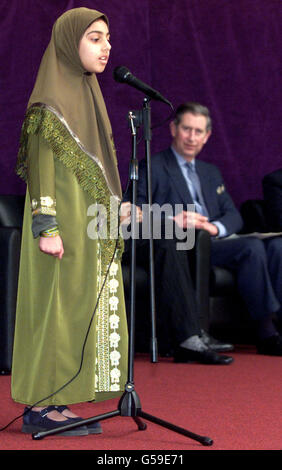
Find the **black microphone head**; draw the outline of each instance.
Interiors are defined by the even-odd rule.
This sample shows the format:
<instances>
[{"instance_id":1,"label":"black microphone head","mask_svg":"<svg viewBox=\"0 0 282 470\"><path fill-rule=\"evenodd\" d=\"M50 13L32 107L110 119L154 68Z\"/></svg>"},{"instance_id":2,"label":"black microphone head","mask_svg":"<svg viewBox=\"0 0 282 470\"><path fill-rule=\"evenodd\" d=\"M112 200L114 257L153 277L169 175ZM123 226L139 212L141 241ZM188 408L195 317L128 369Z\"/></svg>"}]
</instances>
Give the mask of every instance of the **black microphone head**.
<instances>
[{"instance_id":1,"label":"black microphone head","mask_svg":"<svg viewBox=\"0 0 282 470\"><path fill-rule=\"evenodd\" d=\"M130 72L128 68L124 66L116 66L113 73L114 80L121 83L125 82L128 76L129 74L130 76Z\"/></svg>"},{"instance_id":2,"label":"black microphone head","mask_svg":"<svg viewBox=\"0 0 282 470\"><path fill-rule=\"evenodd\" d=\"M131 86L144 93L149 97L156 100L162 101L167 104L173 109L172 104L157 91L148 85L144 83L133 75L132 74L127 67L123 66L118 66L114 68L113 76L116 81L122 83L126 83Z\"/></svg>"}]
</instances>

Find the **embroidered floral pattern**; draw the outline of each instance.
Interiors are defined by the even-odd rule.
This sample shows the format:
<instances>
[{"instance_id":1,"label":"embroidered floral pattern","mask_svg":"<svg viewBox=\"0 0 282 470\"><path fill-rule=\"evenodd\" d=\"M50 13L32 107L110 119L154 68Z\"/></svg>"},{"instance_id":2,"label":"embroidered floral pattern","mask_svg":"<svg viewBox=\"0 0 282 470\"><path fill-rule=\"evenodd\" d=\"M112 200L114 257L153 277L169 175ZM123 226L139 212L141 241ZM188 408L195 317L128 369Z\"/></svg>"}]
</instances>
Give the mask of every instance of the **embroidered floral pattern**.
<instances>
[{"instance_id":1,"label":"embroidered floral pattern","mask_svg":"<svg viewBox=\"0 0 282 470\"><path fill-rule=\"evenodd\" d=\"M118 314L119 306L119 300L118 293L119 283L117 276L119 267L116 258L115 258L110 267L108 276L105 282L98 305L97 332L97 350L96 371L95 375L96 379L95 388L95 392L108 391L121 391L121 386L120 382L121 376L120 365L121 355L119 351L119 345L121 338L119 333L120 319ZM99 281L97 287L99 292L102 287L101 266L100 260L98 265L98 277ZM101 249L99 246L98 261L100 259Z\"/></svg>"}]
</instances>

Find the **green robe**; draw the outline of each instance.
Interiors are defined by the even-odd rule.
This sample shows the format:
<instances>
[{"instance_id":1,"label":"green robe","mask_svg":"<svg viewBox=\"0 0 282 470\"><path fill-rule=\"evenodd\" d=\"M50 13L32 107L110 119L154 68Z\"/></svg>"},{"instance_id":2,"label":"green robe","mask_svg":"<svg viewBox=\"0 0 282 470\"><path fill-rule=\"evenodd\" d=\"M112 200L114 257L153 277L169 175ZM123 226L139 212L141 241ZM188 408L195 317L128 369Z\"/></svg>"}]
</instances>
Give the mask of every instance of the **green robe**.
<instances>
[{"instance_id":1,"label":"green robe","mask_svg":"<svg viewBox=\"0 0 282 470\"><path fill-rule=\"evenodd\" d=\"M17 171L27 180L27 193L24 217L12 371L12 397L15 401L29 405L40 402L39 406L67 404L94 400L99 401L119 396L123 392L127 377L127 328L122 277L119 256L115 255L111 264L117 240L98 239L93 230L93 203L103 201L108 208L110 196L100 166L81 150L56 117L47 111L32 112L25 124L26 128L23 133L22 152L23 156ZM55 215L64 247L64 254L61 260L38 250L39 239L32 236L32 215L37 213ZM54 125L58 132L54 139Z\"/></svg>"}]
</instances>

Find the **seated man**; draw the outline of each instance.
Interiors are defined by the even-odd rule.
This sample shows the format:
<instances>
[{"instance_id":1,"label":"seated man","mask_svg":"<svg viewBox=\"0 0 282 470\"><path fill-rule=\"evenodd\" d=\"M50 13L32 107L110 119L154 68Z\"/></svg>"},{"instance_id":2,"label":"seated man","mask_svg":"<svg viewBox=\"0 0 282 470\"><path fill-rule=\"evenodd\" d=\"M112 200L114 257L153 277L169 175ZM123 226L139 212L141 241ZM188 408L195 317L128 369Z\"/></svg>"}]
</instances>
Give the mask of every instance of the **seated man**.
<instances>
[{"instance_id":1,"label":"seated man","mask_svg":"<svg viewBox=\"0 0 282 470\"><path fill-rule=\"evenodd\" d=\"M152 174L152 202L163 206L164 204L179 205L195 204L197 214L194 221L195 228L207 230L212 237L211 248L211 264L231 269L236 274L238 289L256 325L258 353L282 356L282 340L273 322L273 313L282 316L282 237L271 238L264 241L251 237L242 238L238 237L228 238L242 229L242 219L225 187L221 174L215 166L195 159L211 136L211 119L207 108L196 103L185 103L177 109L175 119L170 125L172 143L171 147L153 156L151 160ZM138 204L141 208L147 201L146 176L146 165L143 160L140 164L138 188ZM185 229L190 218L190 213L184 210L174 215L175 222ZM170 276L171 286L169 292L178 286L173 286L179 265L171 263ZM180 345L183 358L189 358L189 347L183 340ZM183 321L177 319L181 308L170 315L170 326ZM190 294L186 303L193 302ZM158 260L156 256L155 263L157 268Z\"/></svg>"}]
</instances>

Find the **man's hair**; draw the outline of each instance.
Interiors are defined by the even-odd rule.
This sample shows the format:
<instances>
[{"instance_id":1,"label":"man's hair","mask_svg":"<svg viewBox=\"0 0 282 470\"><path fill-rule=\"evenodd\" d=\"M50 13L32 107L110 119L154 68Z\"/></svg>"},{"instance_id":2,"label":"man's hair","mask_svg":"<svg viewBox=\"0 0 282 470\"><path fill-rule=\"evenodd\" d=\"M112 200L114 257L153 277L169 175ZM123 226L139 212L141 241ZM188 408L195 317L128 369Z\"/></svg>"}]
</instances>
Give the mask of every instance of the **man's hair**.
<instances>
[{"instance_id":1,"label":"man's hair","mask_svg":"<svg viewBox=\"0 0 282 470\"><path fill-rule=\"evenodd\" d=\"M184 113L190 113L194 115L201 115L207 118L207 123L206 130L208 131L212 130L212 123L209 110L208 108L198 103L194 102L188 102L181 104L176 110L174 120L174 122L177 126L180 122L182 117Z\"/></svg>"}]
</instances>

